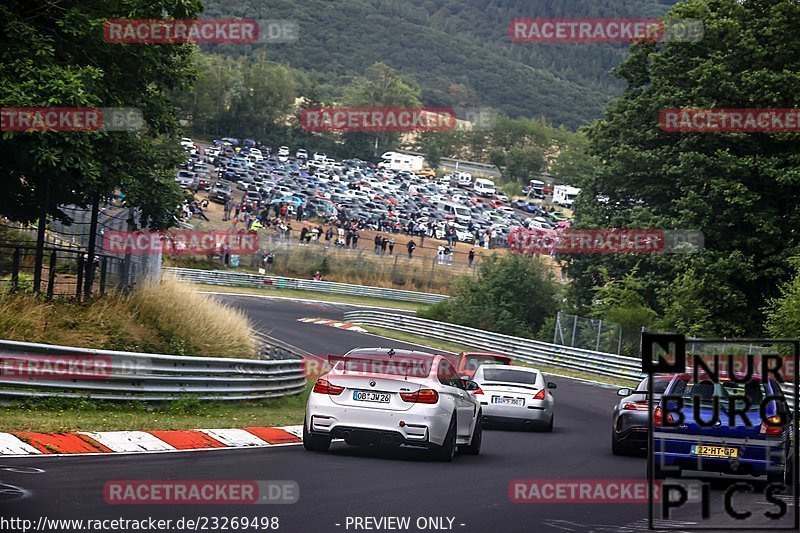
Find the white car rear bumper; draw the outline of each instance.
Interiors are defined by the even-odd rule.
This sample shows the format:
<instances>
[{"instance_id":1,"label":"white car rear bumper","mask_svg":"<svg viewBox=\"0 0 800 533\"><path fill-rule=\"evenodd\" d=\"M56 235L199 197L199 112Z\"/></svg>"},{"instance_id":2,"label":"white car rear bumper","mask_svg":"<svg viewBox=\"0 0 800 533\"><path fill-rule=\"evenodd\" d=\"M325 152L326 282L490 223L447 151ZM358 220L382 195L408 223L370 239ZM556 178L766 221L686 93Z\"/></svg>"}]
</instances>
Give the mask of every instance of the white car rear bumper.
<instances>
[{"instance_id":1,"label":"white car rear bumper","mask_svg":"<svg viewBox=\"0 0 800 533\"><path fill-rule=\"evenodd\" d=\"M385 444L405 444L423 446L430 444L442 445L449 427L451 414L444 411L439 405L415 404L405 411L388 410L375 407L358 407L338 405L325 395L312 393L306 408L306 420L311 433L328 434L335 438L362 440L366 439Z\"/></svg>"}]
</instances>

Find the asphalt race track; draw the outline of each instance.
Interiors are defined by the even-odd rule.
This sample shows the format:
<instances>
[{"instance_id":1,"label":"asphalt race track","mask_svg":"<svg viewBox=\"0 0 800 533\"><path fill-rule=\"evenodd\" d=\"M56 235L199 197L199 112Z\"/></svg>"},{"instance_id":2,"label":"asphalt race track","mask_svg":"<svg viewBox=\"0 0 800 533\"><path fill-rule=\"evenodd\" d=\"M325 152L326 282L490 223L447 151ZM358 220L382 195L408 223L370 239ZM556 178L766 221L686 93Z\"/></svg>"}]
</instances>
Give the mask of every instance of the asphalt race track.
<instances>
[{"instance_id":1,"label":"asphalt race track","mask_svg":"<svg viewBox=\"0 0 800 533\"><path fill-rule=\"evenodd\" d=\"M46 518L156 518L170 519L206 517L279 517L279 532L389 531L393 530L347 527L349 517L411 517L410 531L454 530L467 532L528 531L547 532L632 531L647 530L648 505L618 504L514 504L509 497L509 483L516 479L645 479L646 459L637 457L614 457L610 450L610 412L617 398L614 390L552 376L557 385L555 430L552 434L517 431L486 430L481 456L458 456L453 463L430 462L420 450L375 451L334 443L328 454L311 453L296 445L263 449L191 452L124 456L11 458L0 460L0 517ZM105 482L124 479L187 480L216 479L239 480L295 480L300 486L300 502L289 505L252 505L242 506L108 505L102 497ZM358 346L381 346L408 347L408 345L336 328L298 322L299 317L339 319L347 306L228 296L222 298L246 311L260 330L314 354L339 353ZM699 527L754 527L756 522L734 522L725 515L721 496L731 481L718 479L712 484L709 520L701 519L699 504L688 504L675 513L671 522L660 524L673 530L689 530ZM783 519L776 523L764 517L762 512L776 509L757 494L744 494L734 497L737 508L752 511L760 526L790 527L794 518L791 506ZM442 525L417 528L417 518L446 517Z\"/></svg>"}]
</instances>

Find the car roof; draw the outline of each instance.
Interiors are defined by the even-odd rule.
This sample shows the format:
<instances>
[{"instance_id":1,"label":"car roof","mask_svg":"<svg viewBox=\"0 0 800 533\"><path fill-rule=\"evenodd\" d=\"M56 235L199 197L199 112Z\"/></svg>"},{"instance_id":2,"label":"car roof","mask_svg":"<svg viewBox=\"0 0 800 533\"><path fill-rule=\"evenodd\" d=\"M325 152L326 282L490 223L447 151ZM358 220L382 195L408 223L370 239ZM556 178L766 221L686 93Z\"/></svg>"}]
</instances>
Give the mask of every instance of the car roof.
<instances>
[{"instance_id":1,"label":"car roof","mask_svg":"<svg viewBox=\"0 0 800 533\"><path fill-rule=\"evenodd\" d=\"M472 357L476 356L485 357L498 357L502 358L513 359L509 355L495 353L479 352L463 352L462 355Z\"/></svg>"},{"instance_id":2,"label":"car roof","mask_svg":"<svg viewBox=\"0 0 800 533\"><path fill-rule=\"evenodd\" d=\"M378 357L388 359L395 357L401 357L409 359L429 360L437 356L434 354L421 351L397 349L379 347L377 348L357 348L350 351L345 354L345 357L358 356L363 356ZM392 352L391 357L389 354L390 350Z\"/></svg>"},{"instance_id":3,"label":"car roof","mask_svg":"<svg viewBox=\"0 0 800 533\"><path fill-rule=\"evenodd\" d=\"M541 373L538 369L529 367L517 366L508 365L488 364L481 364L476 371L483 369L489 369L496 368L509 369L515 371L519 371L529 373Z\"/></svg>"}]
</instances>

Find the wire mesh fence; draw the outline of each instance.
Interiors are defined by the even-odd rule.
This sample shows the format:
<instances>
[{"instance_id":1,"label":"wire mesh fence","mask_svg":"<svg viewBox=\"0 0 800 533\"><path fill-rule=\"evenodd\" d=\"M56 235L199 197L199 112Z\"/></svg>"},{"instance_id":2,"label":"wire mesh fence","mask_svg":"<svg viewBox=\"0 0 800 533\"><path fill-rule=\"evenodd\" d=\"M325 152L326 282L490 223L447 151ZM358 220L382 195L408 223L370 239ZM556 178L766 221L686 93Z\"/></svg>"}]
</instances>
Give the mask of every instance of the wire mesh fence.
<instances>
[{"instance_id":1,"label":"wire mesh fence","mask_svg":"<svg viewBox=\"0 0 800 533\"><path fill-rule=\"evenodd\" d=\"M636 357L640 356L640 342L641 328L626 328L619 324L606 321L558 312L555 325L553 343L576 348Z\"/></svg>"},{"instance_id":2,"label":"wire mesh fence","mask_svg":"<svg viewBox=\"0 0 800 533\"><path fill-rule=\"evenodd\" d=\"M71 224L51 219L45 230L40 286L35 288L37 225L23 225L4 220L0 224L0 282L4 291L32 291L37 290L50 296L77 296L103 293L109 290L127 291L134 288L148 278L160 279L162 258L160 250L145 254L124 254L105 248L103 235L108 231L126 231L130 226L130 221L138 222L138 211L123 207L110 199L99 206L95 234L92 240L92 209L75 206L62 206L61 210L71 219ZM88 253L94 240L94 254Z\"/></svg>"}]
</instances>

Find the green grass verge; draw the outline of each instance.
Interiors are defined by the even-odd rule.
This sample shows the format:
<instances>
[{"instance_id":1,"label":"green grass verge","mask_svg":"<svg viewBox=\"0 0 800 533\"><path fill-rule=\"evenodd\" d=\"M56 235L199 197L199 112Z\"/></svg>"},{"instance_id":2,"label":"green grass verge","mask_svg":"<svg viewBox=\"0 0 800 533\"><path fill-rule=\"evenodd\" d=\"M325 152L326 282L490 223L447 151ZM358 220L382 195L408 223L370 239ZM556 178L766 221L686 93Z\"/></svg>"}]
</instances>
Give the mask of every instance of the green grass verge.
<instances>
[{"instance_id":1,"label":"green grass verge","mask_svg":"<svg viewBox=\"0 0 800 533\"><path fill-rule=\"evenodd\" d=\"M399 331L388 328L360 325L369 332L387 338L457 353L464 351L486 351L479 348L472 347ZM554 366L537 364L529 364L515 361L517 365L537 368L542 372L546 374L565 376L625 386L635 386L639 381L616 378Z\"/></svg>"},{"instance_id":2,"label":"green grass verge","mask_svg":"<svg viewBox=\"0 0 800 533\"><path fill-rule=\"evenodd\" d=\"M238 428L252 426L270 426L297 425L302 423L307 398L313 384L310 382L306 391L298 395L264 400L235 402L203 401L188 398L164 403L130 402L114 402L83 399L44 398L19 401L0 408L0 431L33 432L47 433L77 431L152 430Z\"/></svg>"},{"instance_id":3,"label":"green grass verge","mask_svg":"<svg viewBox=\"0 0 800 533\"><path fill-rule=\"evenodd\" d=\"M193 284L189 284L194 290L202 291L238 294L266 295L277 298L298 299L305 299L329 302L380 307L403 310L416 311L428 307L424 304L391 300L370 297L354 296L312 291L290 289L238 287L220 286L208 284Z\"/></svg>"}]
</instances>

